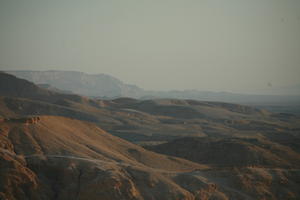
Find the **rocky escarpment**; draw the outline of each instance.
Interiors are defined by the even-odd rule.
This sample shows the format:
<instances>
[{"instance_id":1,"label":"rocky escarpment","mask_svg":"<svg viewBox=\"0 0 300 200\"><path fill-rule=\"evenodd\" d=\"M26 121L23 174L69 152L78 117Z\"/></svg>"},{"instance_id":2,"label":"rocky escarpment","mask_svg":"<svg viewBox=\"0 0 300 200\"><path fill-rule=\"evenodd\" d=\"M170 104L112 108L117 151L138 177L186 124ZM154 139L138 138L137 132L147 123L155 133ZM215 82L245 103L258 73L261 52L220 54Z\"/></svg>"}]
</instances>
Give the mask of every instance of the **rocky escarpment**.
<instances>
[{"instance_id":1,"label":"rocky escarpment","mask_svg":"<svg viewBox=\"0 0 300 200\"><path fill-rule=\"evenodd\" d=\"M16 118L2 118L1 117L0 122L12 122L16 123L31 124L35 124L39 122L40 121L40 117L38 116L34 117L30 117Z\"/></svg>"}]
</instances>

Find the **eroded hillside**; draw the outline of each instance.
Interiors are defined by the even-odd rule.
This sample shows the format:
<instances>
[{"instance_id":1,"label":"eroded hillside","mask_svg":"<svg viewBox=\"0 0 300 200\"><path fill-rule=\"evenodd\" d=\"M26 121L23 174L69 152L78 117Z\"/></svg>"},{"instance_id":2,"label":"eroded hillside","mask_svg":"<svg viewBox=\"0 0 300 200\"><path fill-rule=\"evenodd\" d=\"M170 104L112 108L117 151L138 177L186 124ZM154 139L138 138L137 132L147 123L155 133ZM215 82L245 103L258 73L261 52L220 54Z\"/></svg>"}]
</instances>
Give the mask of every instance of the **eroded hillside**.
<instances>
[{"instance_id":1,"label":"eroded hillside","mask_svg":"<svg viewBox=\"0 0 300 200\"><path fill-rule=\"evenodd\" d=\"M128 98L121 98L113 100L103 100L56 92L41 88L27 81L1 73L0 78L0 93L0 169L0 199L7 199L142 199L202 199L224 200L229 199L266 199L275 200L299 198L299 161L300 121L298 117L292 114L274 113L248 106L216 102L203 102L191 100L158 99L150 100L140 100ZM130 142L145 145L147 149Z\"/></svg>"}]
</instances>

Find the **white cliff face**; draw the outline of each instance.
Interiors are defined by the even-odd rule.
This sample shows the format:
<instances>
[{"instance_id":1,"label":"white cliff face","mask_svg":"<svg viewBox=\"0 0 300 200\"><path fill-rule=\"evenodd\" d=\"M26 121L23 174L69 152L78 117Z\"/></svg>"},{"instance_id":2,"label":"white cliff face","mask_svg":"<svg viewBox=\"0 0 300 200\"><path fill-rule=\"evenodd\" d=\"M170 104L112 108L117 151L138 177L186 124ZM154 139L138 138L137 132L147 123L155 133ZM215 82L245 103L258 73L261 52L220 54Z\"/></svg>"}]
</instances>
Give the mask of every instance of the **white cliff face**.
<instances>
[{"instance_id":1,"label":"white cliff face","mask_svg":"<svg viewBox=\"0 0 300 200\"><path fill-rule=\"evenodd\" d=\"M134 85L130 85L126 84L115 78L109 75L104 74L100 74L92 75L81 72L71 71L8 71L8 73L12 74L20 78L26 79L35 83L36 84L48 84L55 88L66 91L69 91L73 93L88 96L116 97L122 96L135 97L140 97L143 93L142 89Z\"/></svg>"}]
</instances>

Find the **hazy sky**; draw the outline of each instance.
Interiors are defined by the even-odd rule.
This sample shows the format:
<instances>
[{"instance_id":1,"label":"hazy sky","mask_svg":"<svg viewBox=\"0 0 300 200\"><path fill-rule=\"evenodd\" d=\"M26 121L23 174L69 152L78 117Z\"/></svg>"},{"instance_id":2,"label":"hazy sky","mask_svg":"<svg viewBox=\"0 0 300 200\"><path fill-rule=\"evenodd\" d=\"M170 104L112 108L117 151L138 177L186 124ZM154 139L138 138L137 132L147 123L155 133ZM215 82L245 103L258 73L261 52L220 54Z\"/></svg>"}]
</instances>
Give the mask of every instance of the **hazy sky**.
<instances>
[{"instance_id":1,"label":"hazy sky","mask_svg":"<svg viewBox=\"0 0 300 200\"><path fill-rule=\"evenodd\" d=\"M127 83L135 84L146 89L190 89L243 92L255 92L272 87L281 87L300 84L300 0L0 0L0 69L63 70L73 70L91 73L108 73Z\"/></svg>"}]
</instances>

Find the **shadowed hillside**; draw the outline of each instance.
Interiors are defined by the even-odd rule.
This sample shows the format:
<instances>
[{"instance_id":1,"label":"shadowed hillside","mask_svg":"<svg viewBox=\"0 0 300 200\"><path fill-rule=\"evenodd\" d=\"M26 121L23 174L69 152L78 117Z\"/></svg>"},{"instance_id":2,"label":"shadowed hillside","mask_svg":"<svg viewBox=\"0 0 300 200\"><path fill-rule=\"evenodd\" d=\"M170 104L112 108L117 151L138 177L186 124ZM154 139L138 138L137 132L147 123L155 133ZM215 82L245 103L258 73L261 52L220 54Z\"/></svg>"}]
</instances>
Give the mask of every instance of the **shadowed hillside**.
<instances>
[{"instance_id":1,"label":"shadowed hillside","mask_svg":"<svg viewBox=\"0 0 300 200\"><path fill-rule=\"evenodd\" d=\"M1 72L0 73L0 92L1 96L8 96L13 97L28 98L32 100L45 101L45 102L54 103L62 99L68 99L77 102L84 102L84 98L80 96L71 94L66 94L53 91L39 87L31 82L28 81L23 79L19 79L12 75Z\"/></svg>"},{"instance_id":2,"label":"shadowed hillside","mask_svg":"<svg viewBox=\"0 0 300 200\"><path fill-rule=\"evenodd\" d=\"M247 167L251 166L273 168L300 168L300 154L294 151L289 147L265 140L260 139L234 138L219 139L215 138L209 138L185 138L177 139L168 143L155 146L150 146L149 149L161 153L184 158L195 162L202 163L218 167Z\"/></svg>"}]
</instances>

